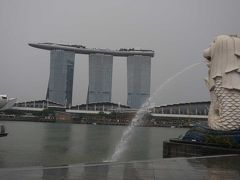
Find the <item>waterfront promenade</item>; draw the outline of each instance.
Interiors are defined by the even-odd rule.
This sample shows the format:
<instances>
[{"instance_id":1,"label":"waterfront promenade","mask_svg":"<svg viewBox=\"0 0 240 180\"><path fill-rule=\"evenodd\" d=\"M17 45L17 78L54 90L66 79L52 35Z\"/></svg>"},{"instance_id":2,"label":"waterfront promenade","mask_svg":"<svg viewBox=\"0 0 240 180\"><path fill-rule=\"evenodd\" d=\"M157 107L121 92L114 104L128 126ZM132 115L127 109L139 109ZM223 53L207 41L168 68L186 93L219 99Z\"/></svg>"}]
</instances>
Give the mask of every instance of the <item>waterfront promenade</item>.
<instances>
[{"instance_id":1,"label":"waterfront promenade","mask_svg":"<svg viewBox=\"0 0 240 180\"><path fill-rule=\"evenodd\" d=\"M93 180L130 180L134 179L139 180L182 180L180 179L188 180L223 179L240 179L240 155L229 155L227 156L213 156L197 158L181 158L161 159L145 161L117 162L109 163L110 162L94 164L82 164L68 165L56 167L39 167L17 168L4 168L0 169L0 179L8 180L12 179L25 180L33 180L31 179L40 180L59 179L72 180L76 179Z\"/></svg>"},{"instance_id":2,"label":"waterfront promenade","mask_svg":"<svg viewBox=\"0 0 240 180\"><path fill-rule=\"evenodd\" d=\"M79 124L89 124L108 125L112 125L125 126L129 125L132 119L135 115L135 113L108 113L110 114L105 113L91 114L87 113L81 114L72 114L63 112L59 112L56 116L46 116L48 117L40 116L8 116L0 115L0 121L14 121L37 122L52 122L50 123L59 122ZM147 114L142 123L138 124L138 126L149 127L184 127L186 128L194 126L192 125L206 124L207 120L207 116L194 115L168 114L152 114Z\"/></svg>"}]
</instances>

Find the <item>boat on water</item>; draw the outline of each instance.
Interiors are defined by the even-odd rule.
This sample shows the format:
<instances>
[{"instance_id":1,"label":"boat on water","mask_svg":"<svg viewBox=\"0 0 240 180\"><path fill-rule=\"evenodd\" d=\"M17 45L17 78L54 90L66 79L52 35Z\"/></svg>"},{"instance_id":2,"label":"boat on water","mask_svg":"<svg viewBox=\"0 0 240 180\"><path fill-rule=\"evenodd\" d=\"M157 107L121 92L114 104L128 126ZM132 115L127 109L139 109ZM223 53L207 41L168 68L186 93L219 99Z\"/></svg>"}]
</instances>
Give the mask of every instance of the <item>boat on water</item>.
<instances>
[{"instance_id":1,"label":"boat on water","mask_svg":"<svg viewBox=\"0 0 240 180\"><path fill-rule=\"evenodd\" d=\"M12 107L13 107L17 100L16 98L8 98L7 95L0 95L0 111L6 110L11 108Z\"/></svg>"},{"instance_id":2,"label":"boat on water","mask_svg":"<svg viewBox=\"0 0 240 180\"><path fill-rule=\"evenodd\" d=\"M5 126L4 125L0 125L0 137L7 136L8 134L6 131Z\"/></svg>"}]
</instances>

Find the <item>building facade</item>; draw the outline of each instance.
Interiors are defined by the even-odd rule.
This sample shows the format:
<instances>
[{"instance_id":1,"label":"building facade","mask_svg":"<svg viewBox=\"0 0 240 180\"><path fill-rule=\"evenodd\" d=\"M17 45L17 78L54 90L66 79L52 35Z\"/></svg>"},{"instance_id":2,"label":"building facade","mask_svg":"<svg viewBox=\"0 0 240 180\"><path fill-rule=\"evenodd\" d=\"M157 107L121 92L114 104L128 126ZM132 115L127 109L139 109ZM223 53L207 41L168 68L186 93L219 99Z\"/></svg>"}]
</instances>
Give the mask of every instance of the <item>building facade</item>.
<instances>
[{"instance_id":1,"label":"building facade","mask_svg":"<svg viewBox=\"0 0 240 180\"><path fill-rule=\"evenodd\" d=\"M112 88L112 76L113 60L113 56L111 55L97 54L90 54L89 57L89 84L88 89L87 104L92 103L107 102L111 102Z\"/></svg>"},{"instance_id":2,"label":"building facade","mask_svg":"<svg viewBox=\"0 0 240 180\"><path fill-rule=\"evenodd\" d=\"M161 114L170 114L187 115L208 115L210 104L209 100L204 102L197 102L183 103L167 105L153 108L152 112L154 113Z\"/></svg>"},{"instance_id":3,"label":"building facade","mask_svg":"<svg viewBox=\"0 0 240 180\"><path fill-rule=\"evenodd\" d=\"M51 50L50 53L50 73L47 92L46 99L63 105L70 106L72 103L73 80L74 72L74 64L75 56L74 52L59 50Z\"/></svg>"},{"instance_id":4,"label":"building facade","mask_svg":"<svg viewBox=\"0 0 240 180\"><path fill-rule=\"evenodd\" d=\"M128 89L127 105L131 107L132 108L140 108L150 95L151 75L151 57L147 56L136 55L134 56L128 56L127 59L127 91Z\"/></svg>"}]
</instances>

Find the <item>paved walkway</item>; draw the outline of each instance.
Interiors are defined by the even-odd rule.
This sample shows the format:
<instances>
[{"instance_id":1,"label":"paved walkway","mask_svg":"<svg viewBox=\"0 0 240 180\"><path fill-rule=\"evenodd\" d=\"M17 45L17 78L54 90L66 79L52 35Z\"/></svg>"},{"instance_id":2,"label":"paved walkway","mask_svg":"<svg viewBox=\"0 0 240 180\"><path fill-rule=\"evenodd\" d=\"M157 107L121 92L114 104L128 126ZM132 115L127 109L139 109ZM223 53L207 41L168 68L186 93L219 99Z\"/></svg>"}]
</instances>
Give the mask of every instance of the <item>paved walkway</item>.
<instances>
[{"instance_id":1,"label":"paved walkway","mask_svg":"<svg viewBox=\"0 0 240 180\"><path fill-rule=\"evenodd\" d=\"M174 180L211 179L215 180L226 179L228 180L233 179L240 179L240 155L226 155L224 156L216 156L196 158L175 158L146 161L137 161L120 163L118 162L112 163L90 164L81 164L56 167L43 167L21 168L0 168L0 179L3 180L52 180L59 180L63 179L70 180L75 180L79 179L88 180L155 180Z\"/></svg>"}]
</instances>

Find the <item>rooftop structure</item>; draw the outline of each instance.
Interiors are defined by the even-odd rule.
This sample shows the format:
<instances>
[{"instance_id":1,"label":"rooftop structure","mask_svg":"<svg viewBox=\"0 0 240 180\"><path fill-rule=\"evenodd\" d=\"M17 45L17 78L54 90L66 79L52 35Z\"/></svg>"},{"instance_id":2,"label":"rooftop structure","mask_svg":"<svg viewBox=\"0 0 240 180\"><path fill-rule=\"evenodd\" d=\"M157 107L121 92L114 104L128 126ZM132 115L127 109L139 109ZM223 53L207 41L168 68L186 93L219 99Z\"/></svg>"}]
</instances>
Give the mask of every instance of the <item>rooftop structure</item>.
<instances>
[{"instance_id":1,"label":"rooftop structure","mask_svg":"<svg viewBox=\"0 0 240 180\"><path fill-rule=\"evenodd\" d=\"M138 55L153 57L154 55L154 51L150 50L139 49L129 48L131 49L126 49L122 48L118 50L103 49L91 48L86 48L85 46L79 45L69 45L50 43L29 43L29 47L30 46L41 49L48 50L58 50L71 51L77 54L103 54L108 55L125 57L129 56Z\"/></svg>"}]
</instances>

